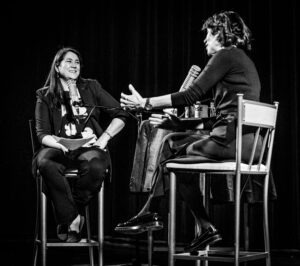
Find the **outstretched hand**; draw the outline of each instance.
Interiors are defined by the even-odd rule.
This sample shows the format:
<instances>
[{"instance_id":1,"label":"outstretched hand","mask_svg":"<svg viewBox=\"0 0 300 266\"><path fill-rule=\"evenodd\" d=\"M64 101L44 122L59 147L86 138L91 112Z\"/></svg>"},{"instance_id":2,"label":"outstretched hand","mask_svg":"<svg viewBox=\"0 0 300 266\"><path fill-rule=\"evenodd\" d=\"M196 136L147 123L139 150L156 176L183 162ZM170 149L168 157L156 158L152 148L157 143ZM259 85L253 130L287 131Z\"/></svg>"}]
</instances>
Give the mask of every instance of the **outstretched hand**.
<instances>
[{"instance_id":1,"label":"outstretched hand","mask_svg":"<svg viewBox=\"0 0 300 266\"><path fill-rule=\"evenodd\" d=\"M183 127L182 123L180 119L174 115L167 113L163 114L152 114L149 118L150 124L158 128L166 129L171 130L179 130L183 128Z\"/></svg>"},{"instance_id":2,"label":"outstretched hand","mask_svg":"<svg viewBox=\"0 0 300 266\"><path fill-rule=\"evenodd\" d=\"M126 109L132 110L136 109L143 108L145 104L145 100L135 89L130 83L129 85L129 89L131 93L131 95L121 93L121 99L120 97L121 107L122 107Z\"/></svg>"}]
</instances>

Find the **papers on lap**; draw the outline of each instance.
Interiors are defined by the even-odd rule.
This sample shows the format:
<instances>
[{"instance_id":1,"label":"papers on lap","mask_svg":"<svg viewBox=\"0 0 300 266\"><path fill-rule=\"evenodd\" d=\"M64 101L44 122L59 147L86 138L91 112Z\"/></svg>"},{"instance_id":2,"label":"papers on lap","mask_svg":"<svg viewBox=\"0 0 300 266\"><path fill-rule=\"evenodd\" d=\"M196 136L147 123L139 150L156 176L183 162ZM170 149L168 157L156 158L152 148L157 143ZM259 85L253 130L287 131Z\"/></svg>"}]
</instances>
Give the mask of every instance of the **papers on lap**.
<instances>
[{"instance_id":1,"label":"papers on lap","mask_svg":"<svg viewBox=\"0 0 300 266\"><path fill-rule=\"evenodd\" d=\"M92 137L88 138L74 139L63 138L55 136L53 136L57 142L61 144L66 147L66 148L70 150L74 150L81 147L85 144L92 140L94 138Z\"/></svg>"}]
</instances>

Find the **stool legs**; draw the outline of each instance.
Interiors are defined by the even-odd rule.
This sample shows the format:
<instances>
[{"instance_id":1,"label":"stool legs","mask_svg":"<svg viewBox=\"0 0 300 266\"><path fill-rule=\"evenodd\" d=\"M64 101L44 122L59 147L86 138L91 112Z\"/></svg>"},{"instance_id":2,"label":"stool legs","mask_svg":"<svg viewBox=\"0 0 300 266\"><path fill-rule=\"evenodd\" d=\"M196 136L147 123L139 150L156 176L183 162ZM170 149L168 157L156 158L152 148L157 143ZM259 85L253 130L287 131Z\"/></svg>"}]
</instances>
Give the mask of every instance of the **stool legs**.
<instances>
[{"instance_id":1,"label":"stool legs","mask_svg":"<svg viewBox=\"0 0 300 266\"><path fill-rule=\"evenodd\" d=\"M87 228L87 242L91 242L91 236L90 221L90 217L89 208L87 205L85 208L85 212ZM94 266L94 256L93 247L91 246L89 246L89 253L90 265L93 266Z\"/></svg>"},{"instance_id":2,"label":"stool legs","mask_svg":"<svg viewBox=\"0 0 300 266\"><path fill-rule=\"evenodd\" d=\"M175 254L175 239L176 221L175 216L176 218L176 180L175 173L171 171L170 176L170 180L169 209L169 227L168 244L169 248L168 255L168 266L174 266L174 259L173 255Z\"/></svg>"},{"instance_id":3,"label":"stool legs","mask_svg":"<svg viewBox=\"0 0 300 266\"><path fill-rule=\"evenodd\" d=\"M45 195L42 191L42 178L38 175L37 186L38 196L37 201L38 209L37 207L36 225L36 229L34 243L34 252L33 265L36 266L37 264L39 245L41 246L41 264L42 266L46 266L47 244L47 230L46 226L47 212L46 208L47 204L47 200ZM40 239L39 237L40 234Z\"/></svg>"},{"instance_id":4,"label":"stool legs","mask_svg":"<svg viewBox=\"0 0 300 266\"><path fill-rule=\"evenodd\" d=\"M264 235L265 253L266 251L268 255L266 259L266 265L269 266L271 265L270 251L269 234L269 229L268 210L268 195L269 179L268 175L265 176L264 189L264 194L263 211L264 217L263 221Z\"/></svg>"},{"instance_id":5,"label":"stool legs","mask_svg":"<svg viewBox=\"0 0 300 266\"><path fill-rule=\"evenodd\" d=\"M214 261L233 262L235 266L238 266L242 260L245 264L247 261L265 258L267 266L271 266L269 235L268 208L268 176L265 177L264 192L264 203L263 208L264 216L263 222L264 230L265 252L260 252L240 251L240 233L241 213L240 215L241 207L241 173L237 170L235 185L235 204L234 215L235 219L234 224L234 253L215 249L208 253L204 256L192 258L193 257L186 258L187 254L175 254L176 240L175 234L176 228L176 177L175 172L170 171L169 210L169 216L168 245L169 249L168 254L168 266L174 266L175 261L175 257L181 259L195 259L204 260L204 265L208 265L208 261ZM245 248L247 249L249 245L248 240L249 233L246 229L245 236ZM248 222L248 209L246 205L244 221ZM204 175L200 180L205 188L207 185ZM209 197L209 192L205 189L204 200ZM196 263L197 266L200 264Z\"/></svg>"},{"instance_id":6,"label":"stool legs","mask_svg":"<svg viewBox=\"0 0 300 266\"><path fill-rule=\"evenodd\" d=\"M40 217L38 216L39 210L37 209L36 219L35 224L35 235L34 242L33 259L33 266L36 266L37 264L37 260L39 244L38 241L39 243L39 232L40 228L39 223L39 219ZM37 204L37 205L39 209L39 204Z\"/></svg>"},{"instance_id":7,"label":"stool legs","mask_svg":"<svg viewBox=\"0 0 300 266\"><path fill-rule=\"evenodd\" d=\"M239 172L236 176L237 181L236 179L235 204L235 254L234 252L235 258L235 266L237 266L239 265L240 239L240 233L239 228L240 230L240 182L241 176Z\"/></svg>"},{"instance_id":8,"label":"stool legs","mask_svg":"<svg viewBox=\"0 0 300 266\"><path fill-rule=\"evenodd\" d=\"M47 200L46 196L42 191L42 179L39 175L38 180L38 197L37 220L35 236L34 249L33 265L36 266L38 256L39 246L40 244L41 260L41 265L46 266L47 262L47 204ZM97 225L98 233L98 265L103 266L103 253L104 231L104 189L103 186L98 195L98 221ZM92 242L92 238L90 224L90 219L89 206L87 206L85 210L87 231L87 241L88 243ZM94 266L94 257L93 246L89 246L89 253L90 265ZM62 243L63 246L66 246L65 243Z\"/></svg>"},{"instance_id":9,"label":"stool legs","mask_svg":"<svg viewBox=\"0 0 300 266\"><path fill-rule=\"evenodd\" d=\"M104 183L99 193L98 194L98 239L99 243L98 256L98 264L99 266L103 266L103 252L104 234Z\"/></svg>"},{"instance_id":10,"label":"stool legs","mask_svg":"<svg viewBox=\"0 0 300 266\"><path fill-rule=\"evenodd\" d=\"M42 266L46 266L47 248L47 225L46 221L47 217L47 211L46 209L47 205L47 201L46 196L42 191L40 194L41 199L40 200L41 204L40 208L41 222L40 231L41 229L41 262ZM42 178L40 178L40 188L42 188Z\"/></svg>"},{"instance_id":11,"label":"stool legs","mask_svg":"<svg viewBox=\"0 0 300 266\"><path fill-rule=\"evenodd\" d=\"M152 266L152 261L153 245L153 232L152 230L148 230L148 266Z\"/></svg>"},{"instance_id":12,"label":"stool legs","mask_svg":"<svg viewBox=\"0 0 300 266\"><path fill-rule=\"evenodd\" d=\"M200 186L203 196L203 204L205 208L207 213L209 213L209 209L210 191L210 178L208 175L207 177L205 173L201 173L199 174L200 180ZM195 262L197 266L208 266L208 261L204 260L205 261L199 261L199 260ZM209 247L206 247L207 250L209 250Z\"/></svg>"}]
</instances>

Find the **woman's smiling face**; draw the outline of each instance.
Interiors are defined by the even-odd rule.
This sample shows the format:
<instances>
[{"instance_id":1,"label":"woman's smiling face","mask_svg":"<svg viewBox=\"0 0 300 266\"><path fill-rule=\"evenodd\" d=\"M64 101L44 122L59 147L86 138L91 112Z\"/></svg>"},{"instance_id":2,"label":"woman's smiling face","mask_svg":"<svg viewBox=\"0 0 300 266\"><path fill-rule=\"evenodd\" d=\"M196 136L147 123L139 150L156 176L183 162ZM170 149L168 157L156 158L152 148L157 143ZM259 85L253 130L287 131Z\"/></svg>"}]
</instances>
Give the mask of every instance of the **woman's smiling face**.
<instances>
[{"instance_id":1,"label":"woman's smiling face","mask_svg":"<svg viewBox=\"0 0 300 266\"><path fill-rule=\"evenodd\" d=\"M56 69L62 78L67 80L72 79L76 80L80 74L80 62L79 58L75 53L71 52L67 52L64 57L64 58L56 68Z\"/></svg>"}]
</instances>

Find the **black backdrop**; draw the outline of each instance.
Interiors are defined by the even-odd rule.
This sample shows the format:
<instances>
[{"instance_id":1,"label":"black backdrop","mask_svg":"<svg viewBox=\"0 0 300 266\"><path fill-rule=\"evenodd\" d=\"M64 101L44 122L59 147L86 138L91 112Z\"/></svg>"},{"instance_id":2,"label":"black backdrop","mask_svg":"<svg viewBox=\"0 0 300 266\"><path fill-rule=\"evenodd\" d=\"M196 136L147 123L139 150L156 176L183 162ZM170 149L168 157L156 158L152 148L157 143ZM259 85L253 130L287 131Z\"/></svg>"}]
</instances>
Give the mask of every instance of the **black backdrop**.
<instances>
[{"instance_id":1,"label":"black backdrop","mask_svg":"<svg viewBox=\"0 0 300 266\"><path fill-rule=\"evenodd\" d=\"M143 96L153 96L178 90L191 65L196 64L203 67L207 59L203 44L203 35L200 31L202 22L210 15L220 10L231 9L240 13L252 31L254 39L251 56L256 64L261 77L263 101L279 101L278 130L276 134L273 158L273 169L278 195L278 200L271 205L271 249L287 250L300 249L300 193L299 170L299 105L298 101L299 65L299 8L296 0L278 1L218 1L214 0L150 1L137 1L98 1L96 6L87 1L71 5L51 2L38 4L34 6L13 4L2 8L1 16L2 54L2 68L1 105L2 109L1 122L2 139L1 180L1 220L3 224L0 233L1 241L22 241L32 239L35 210L35 184L30 172L31 160L31 150L28 126L28 119L34 116L35 92L45 81L53 56L58 49L64 46L73 46L82 53L84 65L83 76L98 79L105 89L118 99L121 91L128 92L128 84L132 83ZM136 122L130 119L125 129L110 145L114 166L112 183L108 185L106 197L106 234L112 234L112 229L116 223L135 214L134 201L128 187L136 136Z\"/></svg>"}]
</instances>

